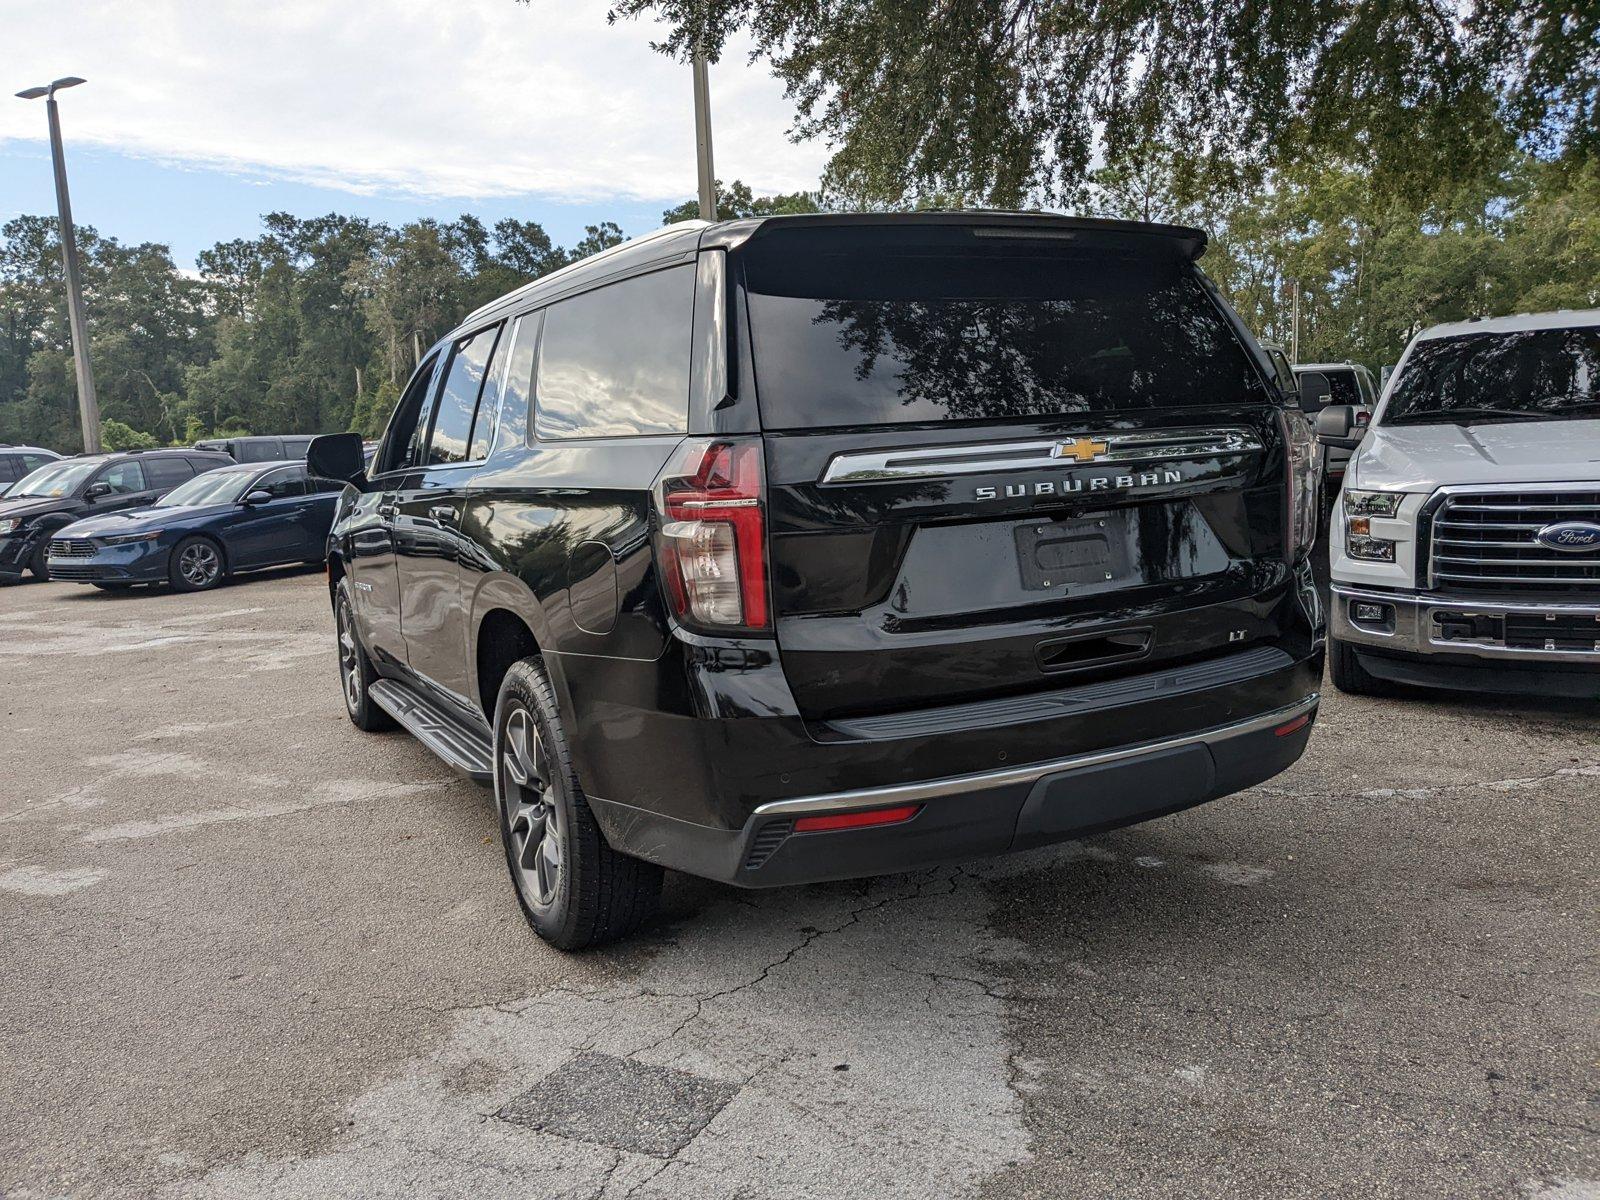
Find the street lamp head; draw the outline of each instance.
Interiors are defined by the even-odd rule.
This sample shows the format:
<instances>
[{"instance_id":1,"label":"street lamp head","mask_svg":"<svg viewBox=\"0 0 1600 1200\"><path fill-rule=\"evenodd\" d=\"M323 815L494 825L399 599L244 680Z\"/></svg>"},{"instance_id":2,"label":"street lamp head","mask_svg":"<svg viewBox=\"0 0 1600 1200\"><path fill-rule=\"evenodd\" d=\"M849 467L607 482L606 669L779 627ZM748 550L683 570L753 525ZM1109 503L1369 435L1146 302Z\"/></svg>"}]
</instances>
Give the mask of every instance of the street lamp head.
<instances>
[{"instance_id":1,"label":"street lamp head","mask_svg":"<svg viewBox=\"0 0 1600 1200\"><path fill-rule=\"evenodd\" d=\"M18 98L31 99L46 97L52 97L55 91L83 84L87 81L79 77L63 77L53 81L50 85L29 88L15 94Z\"/></svg>"}]
</instances>

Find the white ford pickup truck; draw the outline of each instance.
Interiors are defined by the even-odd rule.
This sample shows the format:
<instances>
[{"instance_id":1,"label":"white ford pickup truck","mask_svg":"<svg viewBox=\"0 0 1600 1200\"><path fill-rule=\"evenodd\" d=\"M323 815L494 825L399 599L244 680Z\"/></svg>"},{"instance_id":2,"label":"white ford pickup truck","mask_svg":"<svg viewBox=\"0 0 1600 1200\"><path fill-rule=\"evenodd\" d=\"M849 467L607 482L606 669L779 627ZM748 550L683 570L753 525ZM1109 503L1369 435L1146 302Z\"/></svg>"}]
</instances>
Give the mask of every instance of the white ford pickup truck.
<instances>
[{"instance_id":1,"label":"white ford pickup truck","mask_svg":"<svg viewBox=\"0 0 1600 1200\"><path fill-rule=\"evenodd\" d=\"M1348 406L1329 407L1318 414L1317 433L1324 445L1355 449L1330 526L1332 606L1329 661L1334 684L1346 693L1381 694L1400 684L1600 699L1600 309L1478 320L1435 327L1414 337L1385 388L1364 439Z\"/></svg>"}]
</instances>

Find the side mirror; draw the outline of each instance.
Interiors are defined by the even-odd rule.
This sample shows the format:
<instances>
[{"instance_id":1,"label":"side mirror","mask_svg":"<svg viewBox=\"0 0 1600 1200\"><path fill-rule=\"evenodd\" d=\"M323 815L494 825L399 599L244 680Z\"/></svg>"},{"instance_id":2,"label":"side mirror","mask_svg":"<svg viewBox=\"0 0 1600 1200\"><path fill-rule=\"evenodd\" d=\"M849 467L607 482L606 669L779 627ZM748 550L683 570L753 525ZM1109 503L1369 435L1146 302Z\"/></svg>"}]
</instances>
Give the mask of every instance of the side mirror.
<instances>
[{"instance_id":1,"label":"side mirror","mask_svg":"<svg viewBox=\"0 0 1600 1200\"><path fill-rule=\"evenodd\" d=\"M365 483L365 466L362 437L355 432L320 436L312 440L308 448L306 459L309 474L316 477L330 479L353 484L359 488Z\"/></svg>"},{"instance_id":2,"label":"side mirror","mask_svg":"<svg viewBox=\"0 0 1600 1200\"><path fill-rule=\"evenodd\" d=\"M1318 412L1316 420L1316 437L1320 445L1354 450L1361 440L1361 431L1356 428L1355 409L1348 405L1331 405Z\"/></svg>"},{"instance_id":3,"label":"side mirror","mask_svg":"<svg viewBox=\"0 0 1600 1200\"><path fill-rule=\"evenodd\" d=\"M241 502L244 506L252 507L268 503L274 499L272 493L263 489L257 489L248 493Z\"/></svg>"},{"instance_id":4,"label":"side mirror","mask_svg":"<svg viewBox=\"0 0 1600 1200\"><path fill-rule=\"evenodd\" d=\"M84 493L84 500L92 501L111 494L113 490L109 484L102 482L90 484Z\"/></svg>"}]
</instances>

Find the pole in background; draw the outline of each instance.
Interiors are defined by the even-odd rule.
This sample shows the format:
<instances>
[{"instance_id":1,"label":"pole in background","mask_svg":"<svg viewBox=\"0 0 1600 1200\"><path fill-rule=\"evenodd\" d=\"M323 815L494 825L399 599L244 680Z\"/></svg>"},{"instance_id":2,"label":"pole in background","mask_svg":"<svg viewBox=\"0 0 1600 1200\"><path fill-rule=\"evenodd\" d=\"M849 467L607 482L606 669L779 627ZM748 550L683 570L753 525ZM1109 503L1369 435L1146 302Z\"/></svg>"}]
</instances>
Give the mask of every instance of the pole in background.
<instances>
[{"instance_id":1,"label":"pole in background","mask_svg":"<svg viewBox=\"0 0 1600 1200\"><path fill-rule=\"evenodd\" d=\"M1296 366L1299 362L1300 318L1300 302L1301 292L1299 280L1297 278L1292 281L1293 291L1292 323L1291 334L1291 364Z\"/></svg>"},{"instance_id":2,"label":"pole in background","mask_svg":"<svg viewBox=\"0 0 1600 1200\"><path fill-rule=\"evenodd\" d=\"M63 264L66 281L70 332L74 358L77 390L85 453L99 453L102 448L99 411L92 372L74 227L71 212L57 102L54 95L57 90L79 85L86 81L77 77L63 77L44 87L29 88L15 95L25 99L46 98L49 129L59 216Z\"/></svg>"},{"instance_id":3,"label":"pole in background","mask_svg":"<svg viewBox=\"0 0 1600 1200\"><path fill-rule=\"evenodd\" d=\"M414 329L412 337L413 339L414 361L414 368L420 364L421 354L421 350L420 333Z\"/></svg>"},{"instance_id":4,"label":"pole in background","mask_svg":"<svg viewBox=\"0 0 1600 1200\"><path fill-rule=\"evenodd\" d=\"M701 218L708 221L717 221L717 214L713 160L707 60L697 42L692 61L695 120L699 183L699 204Z\"/></svg>"}]
</instances>

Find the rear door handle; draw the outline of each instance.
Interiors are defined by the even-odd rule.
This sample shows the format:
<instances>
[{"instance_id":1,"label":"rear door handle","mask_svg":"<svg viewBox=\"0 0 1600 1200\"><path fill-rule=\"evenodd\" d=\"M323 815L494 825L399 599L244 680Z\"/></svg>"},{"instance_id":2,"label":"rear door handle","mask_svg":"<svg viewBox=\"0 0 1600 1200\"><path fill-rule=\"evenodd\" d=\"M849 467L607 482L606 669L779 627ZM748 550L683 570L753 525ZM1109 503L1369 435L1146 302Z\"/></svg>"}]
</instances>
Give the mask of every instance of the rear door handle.
<instances>
[{"instance_id":1,"label":"rear door handle","mask_svg":"<svg viewBox=\"0 0 1600 1200\"><path fill-rule=\"evenodd\" d=\"M452 505L435 505L428 508L428 515L435 520L441 522L453 521L455 517L455 511Z\"/></svg>"}]
</instances>

